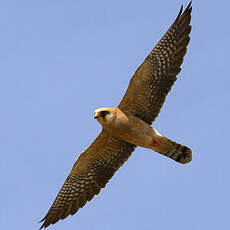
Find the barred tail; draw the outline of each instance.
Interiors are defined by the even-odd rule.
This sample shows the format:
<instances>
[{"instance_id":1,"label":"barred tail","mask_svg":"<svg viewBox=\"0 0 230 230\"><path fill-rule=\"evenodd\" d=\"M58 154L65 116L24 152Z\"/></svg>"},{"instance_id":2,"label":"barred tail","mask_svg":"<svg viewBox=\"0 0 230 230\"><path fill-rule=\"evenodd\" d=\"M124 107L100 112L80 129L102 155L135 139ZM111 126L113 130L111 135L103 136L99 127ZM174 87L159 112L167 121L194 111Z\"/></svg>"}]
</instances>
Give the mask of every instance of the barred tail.
<instances>
[{"instance_id":1,"label":"barred tail","mask_svg":"<svg viewBox=\"0 0 230 230\"><path fill-rule=\"evenodd\" d=\"M192 151L191 149L187 147L177 143L163 136L159 135L157 139L157 141L156 139L153 146L154 147L150 148L160 153L161 154L166 156L180 163L185 164L191 161L192 159Z\"/></svg>"}]
</instances>

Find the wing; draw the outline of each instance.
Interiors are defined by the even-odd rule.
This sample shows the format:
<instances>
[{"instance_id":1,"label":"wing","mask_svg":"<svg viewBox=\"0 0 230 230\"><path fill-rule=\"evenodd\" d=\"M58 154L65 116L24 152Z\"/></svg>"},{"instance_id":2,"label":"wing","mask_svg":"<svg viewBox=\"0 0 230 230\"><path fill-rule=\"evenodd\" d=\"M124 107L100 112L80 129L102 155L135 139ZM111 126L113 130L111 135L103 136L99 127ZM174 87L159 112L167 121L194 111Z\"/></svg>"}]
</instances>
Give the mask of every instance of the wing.
<instances>
[{"instance_id":1,"label":"wing","mask_svg":"<svg viewBox=\"0 0 230 230\"><path fill-rule=\"evenodd\" d=\"M86 202L91 200L95 194L98 194L102 188L104 188L106 184L116 171L129 157L134 150L135 146L111 136L104 131L102 131L94 141L80 156L75 163L70 173L45 217L40 222L44 221L40 229L44 228L57 222L58 220L66 218L69 214L74 215L78 210L78 209L84 206Z\"/></svg>"},{"instance_id":2,"label":"wing","mask_svg":"<svg viewBox=\"0 0 230 230\"><path fill-rule=\"evenodd\" d=\"M184 56L187 50L187 46L190 40L189 36L191 29L190 20L191 22L191 12L192 8L190 3L182 14L183 6L174 22L155 47L150 53L145 60L137 70L130 81L129 86L123 98L118 106L120 109L138 117L149 124L153 122L159 113L167 95L175 81L177 75L181 69L180 67L183 61Z\"/></svg>"}]
</instances>

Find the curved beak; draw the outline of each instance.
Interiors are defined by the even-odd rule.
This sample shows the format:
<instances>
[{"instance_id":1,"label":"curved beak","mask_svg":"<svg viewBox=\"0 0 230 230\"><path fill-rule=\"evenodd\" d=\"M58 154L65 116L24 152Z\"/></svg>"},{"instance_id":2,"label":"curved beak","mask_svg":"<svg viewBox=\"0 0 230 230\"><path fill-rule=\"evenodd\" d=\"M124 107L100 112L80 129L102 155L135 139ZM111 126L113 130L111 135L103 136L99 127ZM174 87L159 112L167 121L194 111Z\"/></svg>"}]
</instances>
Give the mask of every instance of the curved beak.
<instances>
[{"instance_id":1,"label":"curved beak","mask_svg":"<svg viewBox=\"0 0 230 230\"><path fill-rule=\"evenodd\" d=\"M99 112L95 112L94 115L94 119L98 119L96 118L100 117L100 113Z\"/></svg>"}]
</instances>

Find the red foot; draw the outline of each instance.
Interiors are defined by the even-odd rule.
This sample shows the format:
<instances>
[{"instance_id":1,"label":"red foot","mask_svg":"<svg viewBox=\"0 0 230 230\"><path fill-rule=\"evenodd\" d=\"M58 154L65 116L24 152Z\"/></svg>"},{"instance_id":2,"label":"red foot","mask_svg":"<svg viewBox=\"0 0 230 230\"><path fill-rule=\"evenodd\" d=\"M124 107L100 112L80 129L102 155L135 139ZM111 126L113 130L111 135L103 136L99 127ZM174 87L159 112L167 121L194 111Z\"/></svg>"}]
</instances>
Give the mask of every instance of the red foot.
<instances>
[{"instance_id":1,"label":"red foot","mask_svg":"<svg viewBox=\"0 0 230 230\"><path fill-rule=\"evenodd\" d=\"M160 144L160 140L158 139L154 139L153 142L153 146L159 146Z\"/></svg>"}]
</instances>

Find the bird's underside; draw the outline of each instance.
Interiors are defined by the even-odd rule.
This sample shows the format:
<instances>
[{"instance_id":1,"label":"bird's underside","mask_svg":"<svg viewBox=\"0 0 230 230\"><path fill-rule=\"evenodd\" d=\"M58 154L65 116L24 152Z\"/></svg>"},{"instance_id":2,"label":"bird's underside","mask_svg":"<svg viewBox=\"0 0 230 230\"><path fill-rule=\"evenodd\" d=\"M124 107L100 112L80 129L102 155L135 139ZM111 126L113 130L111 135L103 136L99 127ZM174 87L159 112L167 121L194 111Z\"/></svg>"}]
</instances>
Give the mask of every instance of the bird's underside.
<instances>
[{"instance_id":1,"label":"bird's underside","mask_svg":"<svg viewBox=\"0 0 230 230\"><path fill-rule=\"evenodd\" d=\"M137 70L130 81L128 88L125 94L117 108L102 108L95 111L95 118L102 124L102 131L88 148L82 153L75 163L70 173L58 194L46 216L42 220L43 223L40 229L44 228L68 216L74 214L97 194L104 188L106 184L123 163L127 160L134 150L137 145L152 149L181 163L186 163L192 160L192 151L187 147L179 144L161 135L154 129L150 126L158 115L164 102L166 97L177 78L176 77L181 70L181 66L190 39L189 36L191 29L190 20L191 22L191 1L183 13L182 7L177 17L171 26Z\"/></svg>"}]
</instances>

